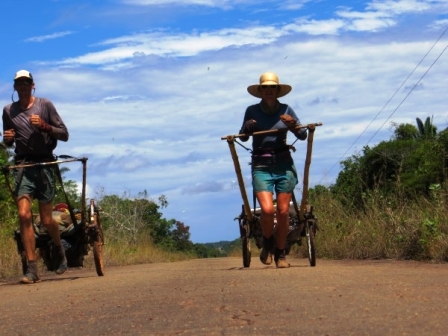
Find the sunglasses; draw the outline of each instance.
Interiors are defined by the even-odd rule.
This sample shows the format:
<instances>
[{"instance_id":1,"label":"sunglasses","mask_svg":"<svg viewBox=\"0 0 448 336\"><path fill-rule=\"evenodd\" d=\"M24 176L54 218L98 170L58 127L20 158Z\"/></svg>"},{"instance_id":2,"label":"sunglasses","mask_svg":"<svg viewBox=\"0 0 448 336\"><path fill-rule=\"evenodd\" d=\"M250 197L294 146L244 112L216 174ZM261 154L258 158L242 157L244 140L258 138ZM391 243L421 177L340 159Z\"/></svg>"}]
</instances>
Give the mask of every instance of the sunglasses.
<instances>
[{"instance_id":1,"label":"sunglasses","mask_svg":"<svg viewBox=\"0 0 448 336\"><path fill-rule=\"evenodd\" d=\"M32 85L32 81L28 80L17 80L19 81L15 81L14 84L16 86L22 86L22 85L26 86L30 86Z\"/></svg>"},{"instance_id":2,"label":"sunglasses","mask_svg":"<svg viewBox=\"0 0 448 336\"><path fill-rule=\"evenodd\" d=\"M270 89L277 89L278 87L278 85L261 85L261 89L262 89L264 90L269 88Z\"/></svg>"}]
</instances>

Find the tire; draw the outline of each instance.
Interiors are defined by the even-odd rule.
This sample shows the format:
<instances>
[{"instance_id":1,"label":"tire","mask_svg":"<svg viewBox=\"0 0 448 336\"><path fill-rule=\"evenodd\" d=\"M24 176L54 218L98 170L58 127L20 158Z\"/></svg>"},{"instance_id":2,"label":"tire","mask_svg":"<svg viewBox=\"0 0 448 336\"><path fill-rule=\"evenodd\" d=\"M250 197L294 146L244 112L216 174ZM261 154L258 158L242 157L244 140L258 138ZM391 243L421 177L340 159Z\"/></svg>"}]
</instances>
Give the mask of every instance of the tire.
<instances>
[{"instance_id":1,"label":"tire","mask_svg":"<svg viewBox=\"0 0 448 336\"><path fill-rule=\"evenodd\" d=\"M306 223L306 238L308 249L308 257L310 264L311 268L316 266L316 255L315 242L314 225L312 224Z\"/></svg>"},{"instance_id":2,"label":"tire","mask_svg":"<svg viewBox=\"0 0 448 336\"><path fill-rule=\"evenodd\" d=\"M103 250L103 246L102 242L97 241L93 241L93 252L94 260L96 271L98 276L104 276L105 272L104 271L104 267Z\"/></svg>"},{"instance_id":3,"label":"tire","mask_svg":"<svg viewBox=\"0 0 448 336\"><path fill-rule=\"evenodd\" d=\"M104 267L104 259L103 254L104 238L99 212L95 213L95 209L93 201L91 201L90 208L90 214L91 220L96 226L96 232L91 234L94 236L92 237L93 245L93 252L95 267L98 276L104 276L105 272ZM92 219L93 213L94 215Z\"/></svg>"},{"instance_id":4,"label":"tire","mask_svg":"<svg viewBox=\"0 0 448 336\"><path fill-rule=\"evenodd\" d=\"M242 248L243 266L246 268L250 267L251 257L250 244L250 240L248 239L249 238L245 236L241 238L242 240Z\"/></svg>"}]
</instances>

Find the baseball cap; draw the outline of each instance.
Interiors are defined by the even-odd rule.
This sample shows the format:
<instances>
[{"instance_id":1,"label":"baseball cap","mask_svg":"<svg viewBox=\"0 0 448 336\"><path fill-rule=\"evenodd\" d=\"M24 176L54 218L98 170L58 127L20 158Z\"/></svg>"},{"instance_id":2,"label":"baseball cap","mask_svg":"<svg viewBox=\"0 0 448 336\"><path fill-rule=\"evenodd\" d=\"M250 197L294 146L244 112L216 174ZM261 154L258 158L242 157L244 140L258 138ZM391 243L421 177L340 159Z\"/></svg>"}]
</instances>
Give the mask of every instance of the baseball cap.
<instances>
[{"instance_id":1,"label":"baseball cap","mask_svg":"<svg viewBox=\"0 0 448 336\"><path fill-rule=\"evenodd\" d=\"M33 80L33 76L32 75L29 71L25 70L22 70L18 71L15 75L14 80L17 80L19 78L28 78L32 80Z\"/></svg>"}]
</instances>

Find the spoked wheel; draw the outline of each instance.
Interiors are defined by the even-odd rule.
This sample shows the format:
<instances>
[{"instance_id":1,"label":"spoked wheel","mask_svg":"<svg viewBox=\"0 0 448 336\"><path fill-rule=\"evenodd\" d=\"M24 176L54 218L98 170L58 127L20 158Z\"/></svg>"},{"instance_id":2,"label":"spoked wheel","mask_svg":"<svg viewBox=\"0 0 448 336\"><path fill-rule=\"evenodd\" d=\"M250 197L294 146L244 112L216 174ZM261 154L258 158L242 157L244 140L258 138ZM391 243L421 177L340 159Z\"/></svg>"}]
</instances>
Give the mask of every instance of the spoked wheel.
<instances>
[{"instance_id":1,"label":"spoked wheel","mask_svg":"<svg viewBox=\"0 0 448 336\"><path fill-rule=\"evenodd\" d=\"M90 200L90 224L94 224L95 230L93 234L93 252L94 260L96 271L98 276L104 276L105 273L104 268L104 260L103 253L104 239L102 227L100 219L99 212L95 211L94 200Z\"/></svg>"},{"instance_id":2,"label":"spoked wheel","mask_svg":"<svg viewBox=\"0 0 448 336\"><path fill-rule=\"evenodd\" d=\"M305 228L306 226L306 237L308 249L308 257L310 264L312 267L316 266L316 259L315 238L315 227L314 223L311 223L307 222Z\"/></svg>"},{"instance_id":3,"label":"spoked wheel","mask_svg":"<svg viewBox=\"0 0 448 336\"><path fill-rule=\"evenodd\" d=\"M248 237L247 236L243 236L242 239L242 247L243 265L245 267L250 267L251 257L250 245L250 241Z\"/></svg>"},{"instance_id":4,"label":"spoked wheel","mask_svg":"<svg viewBox=\"0 0 448 336\"><path fill-rule=\"evenodd\" d=\"M104 267L103 250L103 246L102 242L96 241L94 241L93 246L93 252L95 265L96 271L98 276L104 276L105 272L104 271Z\"/></svg>"}]
</instances>

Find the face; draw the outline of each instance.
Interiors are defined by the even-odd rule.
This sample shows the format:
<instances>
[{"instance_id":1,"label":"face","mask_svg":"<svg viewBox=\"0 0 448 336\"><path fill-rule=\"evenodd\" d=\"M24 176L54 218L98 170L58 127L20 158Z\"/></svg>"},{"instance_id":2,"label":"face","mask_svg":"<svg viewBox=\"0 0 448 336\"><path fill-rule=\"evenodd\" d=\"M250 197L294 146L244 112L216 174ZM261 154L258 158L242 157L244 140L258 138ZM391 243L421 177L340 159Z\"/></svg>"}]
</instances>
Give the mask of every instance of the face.
<instances>
[{"instance_id":1,"label":"face","mask_svg":"<svg viewBox=\"0 0 448 336\"><path fill-rule=\"evenodd\" d=\"M261 92L262 99L267 100L276 100L279 92L280 87L277 85L260 85L259 88L260 94Z\"/></svg>"},{"instance_id":2,"label":"face","mask_svg":"<svg viewBox=\"0 0 448 336\"><path fill-rule=\"evenodd\" d=\"M32 80L30 78L23 77L16 79L14 82L14 89L20 94L24 94L28 93L30 94L32 89L34 88L34 84Z\"/></svg>"}]
</instances>

